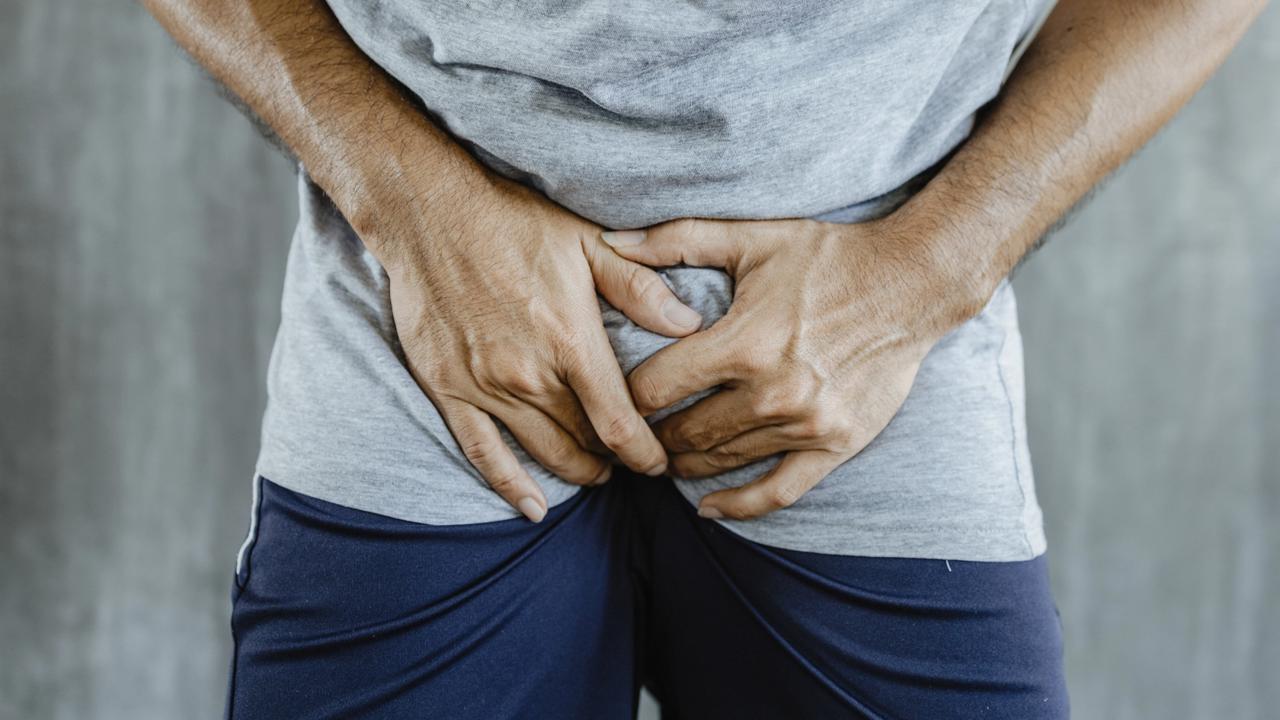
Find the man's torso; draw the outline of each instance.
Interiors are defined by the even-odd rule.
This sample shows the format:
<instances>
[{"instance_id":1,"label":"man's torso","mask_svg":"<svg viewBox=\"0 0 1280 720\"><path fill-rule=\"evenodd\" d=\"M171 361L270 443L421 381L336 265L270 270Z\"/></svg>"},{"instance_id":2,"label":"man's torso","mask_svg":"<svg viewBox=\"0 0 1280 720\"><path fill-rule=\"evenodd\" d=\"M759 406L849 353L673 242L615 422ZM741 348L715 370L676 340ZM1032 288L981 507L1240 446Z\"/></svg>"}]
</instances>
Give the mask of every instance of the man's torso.
<instances>
[{"instance_id":1,"label":"man's torso","mask_svg":"<svg viewBox=\"0 0 1280 720\"><path fill-rule=\"evenodd\" d=\"M342 24L367 53L420 98L433 115L491 168L540 188L553 200L607 227L634 227L682 216L754 218L815 216L840 223L864 220L889 212L970 132L975 112L996 94L1017 46L1044 7L1041 2L793 3L764 10L711 5L467 3L330 1ZM286 487L343 505L419 522L456 525L513 516L470 467L432 406L404 368L390 315L385 273L305 176L300 181L302 213L290 258L280 332L272 360L259 473ZM1003 284L983 313L946 337L927 357L906 404L880 437L792 507L751 523L726 522L743 536L773 546L830 553L1021 561L1045 548L1025 439L1020 342L1012 291ZM717 270L679 268L664 273L676 292L710 322L724 314L733 294L728 278ZM621 365L627 370L666 343L604 305L604 320ZM720 487L744 483L768 467L760 464L680 487L690 501ZM554 505L577 492L519 453Z\"/></svg>"}]
</instances>

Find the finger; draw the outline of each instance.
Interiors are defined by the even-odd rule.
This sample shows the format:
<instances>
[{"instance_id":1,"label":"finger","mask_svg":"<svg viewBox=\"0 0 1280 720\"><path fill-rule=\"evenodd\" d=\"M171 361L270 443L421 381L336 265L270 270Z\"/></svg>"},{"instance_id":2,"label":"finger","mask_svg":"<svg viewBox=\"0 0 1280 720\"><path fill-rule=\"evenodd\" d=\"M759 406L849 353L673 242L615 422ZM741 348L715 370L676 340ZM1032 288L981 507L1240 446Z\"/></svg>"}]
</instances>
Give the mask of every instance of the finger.
<instances>
[{"instance_id":1,"label":"finger","mask_svg":"<svg viewBox=\"0 0 1280 720\"><path fill-rule=\"evenodd\" d=\"M502 438L493 419L485 412L467 403L435 399L436 405L463 453L494 491L533 522L540 522L546 513L547 504L541 489L524 468Z\"/></svg>"},{"instance_id":2,"label":"finger","mask_svg":"<svg viewBox=\"0 0 1280 720\"><path fill-rule=\"evenodd\" d=\"M598 437L629 468L653 477L665 472L667 464L666 453L643 418L634 406L624 378L602 329L592 347L579 350L577 357L569 358L566 364L566 381L577 396Z\"/></svg>"},{"instance_id":3,"label":"finger","mask_svg":"<svg viewBox=\"0 0 1280 720\"><path fill-rule=\"evenodd\" d=\"M781 453L802 450L818 450L827 448L827 441L820 438L810 438L795 431L789 423L755 428L706 451L694 451L671 454L669 458L669 471L673 476L684 479L703 478L723 473Z\"/></svg>"},{"instance_id":4,"label":"finger","mask_svg":"<svg viewBox=\"0 0 1280 720\"><path fill-rule=\"evenodd\" d=\"M670 453L685 453L693 451L705 451L731 440L748 431L778 422L781 418L761 416L751 393L742 387L730 387L719 391L699 401L690 407L665 418L653 426L659 440Z\"/></svg>"},{"instance_id":5,"label":"finger","mask_svg":"<svg viewBox=\"0 0 1280 720\"><path fill-rule=\"evenodd\" d=\"M741 257L744 237L744 224L740 223L692 218L683 218L641 229L602 232L601 239L619 255L630 260L654 267L672 266L681 264L702 267L720 267L732 271Z\"/></svg>"},{"instance_id":6,"label":"finger","mask_svg":"<svg viewBox=\"0 0 1280 720\"><path fill-rule=\"evenodd\" d=\"M564 481L578 485L597 485L606 481L610 473L610 464L604 459L587 451L567 432L557 423L537 409L518 400L513 400L500 410L497 416L531 457Z\"/></svg>"},{"instance_id":7,"label":"finger","mask_svg":"<svg viewBox=\"0 0 1280 720\"><path fill-rule=\"evenodd\" d=\"M805 493L815 486L849 456L820 450L788 452L777 466L757 480L740 487L718 491L705 496L701 501L698 512L701 517L749 519L791 506Z\"/></svg>"},{"instance_id":8,"label":"finger","mask_svg":"<svg viewBox=\"0 0 1280 720\"><path fill-rule=\"evenodd\" d=\"M820 420L811 419L795 422L780 419L773 423L753 428L707 449L670 453L670 474L683 478L701 478L725 472L781 453L802 450L824 450L841 453L851 457L862 451L871 439L867 436L856 432L849 434L840 426L823 426ZM658 428L659 438L666 444L663 431Z\"/></svg>"},{"instance_id":9,"label":"finger","mask_svg":"<svg viewBox=\"0 0 1280 720\"><path fill-rule=\"evenodd\" d=\"M598 455L604 455L610 452L599 439L584 412L578 399L568 386L560 385L548 392L536 394L522 399L548 416L573 438L579 447Z\"/></svg>"},{"instance_id":10,"label":"finger","mask_svg":"<svg viewBox=\"0 0 1280 720\"><path fill-rule=\"evenodd\" d=\"M598 292L612 305L637 324L653 332L671 337L683 337L701 328L703 319L698 313L681 302L655 271L643 265L628 260L616 254L598 238L587 239L586 254Z\"/></svg>"},{"instance_id":11,"label":"finger","mask_svg":"<svg viewBox=\"0 0 1280 720\"><path fill-rule=\"evenodd\" d=\"M693 480L707 478L722 474L750 464L754 460L737 454L714 452L696 452L677 454L670 456L668 471L672 477L682 480Z\"/></svg>"},{"instance_id":12,"label":"finger","mask_svg":"<svg viewBox=\"0 0 1280 720\"><path fill-rule=\"evenodd\" d=\"M658 351L633 370L628 377L628 383L637 410L643 415L649 415L694 394L738 378L741 374L732 361L732 346L727 328L733 324L727 315L711 327L684 338Z\"/></svg>"}]
</instances>

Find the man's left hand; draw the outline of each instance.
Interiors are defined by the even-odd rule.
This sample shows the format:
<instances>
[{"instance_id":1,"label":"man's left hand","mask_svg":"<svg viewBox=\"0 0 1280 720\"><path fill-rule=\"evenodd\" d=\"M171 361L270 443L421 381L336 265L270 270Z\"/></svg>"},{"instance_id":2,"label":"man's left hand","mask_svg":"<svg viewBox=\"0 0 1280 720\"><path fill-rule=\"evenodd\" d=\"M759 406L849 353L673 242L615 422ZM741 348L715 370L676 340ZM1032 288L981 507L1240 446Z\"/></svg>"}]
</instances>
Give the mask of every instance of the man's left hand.
<instances>
[{"instance_id":1,"label":"man's left hand","mask_svg":"<svg viewBox=\"0 0 1280 720\"><path fill-rule=\"evenodd\" d=\"M807 220L757 221L678 220L643 229L605 233L605 240L623 257L654 267L685 265L723 268L735 281L734 299L726 315L709 328L682 339L650 357L628 376L638 411L647 415L704 390L718 388L717 392L657 423L656 435L671 454L670 472L680 478L712 476L782 452L786 454L772 470L747 485L708 494L698 510L705 517L752 518L791 505L843 462L858 454L885 428L905 400L923 358L944 334L980 309L970 284L917 233L890 218L851 226Z\"/></svg>"}]
</instances>

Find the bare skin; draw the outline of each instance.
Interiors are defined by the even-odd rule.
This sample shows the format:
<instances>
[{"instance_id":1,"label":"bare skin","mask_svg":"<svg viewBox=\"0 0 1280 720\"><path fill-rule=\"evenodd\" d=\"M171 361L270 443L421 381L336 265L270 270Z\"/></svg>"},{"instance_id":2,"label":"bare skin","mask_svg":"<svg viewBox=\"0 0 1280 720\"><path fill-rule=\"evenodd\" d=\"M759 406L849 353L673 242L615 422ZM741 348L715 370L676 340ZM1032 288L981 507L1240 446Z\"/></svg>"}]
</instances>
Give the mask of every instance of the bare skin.
<instances>
[{"instance_id":1,"label":"bare skin","mask_svg":"<svg viewBox=\"0 0 1280 720\"><path fill-rule=\"evenodd\" d=\"M881 221L848 227L798 220L748 222L679 220L646 230L612 234L489 172L429 121L349 39L321 0L144 0L166 30L282 138L388 271L397 330L412 371L479 472L502 496L536 522L546 511L545 497L500 438L494 419L502 421L535 459L568 481L583 484L606 481L611 454L641 473L660 474L668 468L687 476L707 475L784 452L777 468L746 487L709 494L699 510L705 516L751 518L791 504L881 432L902 404L923 358L942 335L978 312L997 286L1057 218L1152 135L1206 80L1264 5L1264 0L1063 0L995 106L936 179L897 213ZM736 298L727 316L702 333L698 316L678 302L649 267L681 263L724 267L736 278ZM607 343L594 297L597 291L641 326L682 339L633 371L628 388ZM727 388L658 424L656 438L641 416L716 384Z\"/></svg>"},{"instance_id":2,"label":"bare skin","mask_svg":"<svg viewBox=\"0 0 1280 720\"><path fill-rule=\"evenodd\" d=\"M673 474L689 477L709 476L782 452L782 462L755 482L706 495L698 511L705 517L751 518L789 506L843 462L860 452L890 421L904 402L923 357L942 336L980 311L999 284L1057 220L1164 125L1216 69L1266 3L1261 0L1061 0L993 108L937 177L899 211L880 221L851 226L808 221L675 221L644 230L605 234L618 255L654 266L684 264L723 267L736 279L734 302L725 317L713 326L665 348L633 371L628 379L639 409L647 414L719 384L724 389L657 424L658 437L672 453Z\"/></svg>"},{"instance_id":3,"label":"bare skin","mask_svg":"<svg viewBox=\"0 0 1280 720\"><path fill-rule=\"evenodd\" d=\"M325 190L389 274L394 319L410 370L442 415L466 456L493 489L534 522L546 514L546 498L499 434L495 419L504 423L533 458L570 483L595 485L608 479L613 455L635 471L657 476L667 469L666 453L634 405L604 331L596 291L641 326L676 338L698 330L702 318L678 301L653 270L615 255L600 240L601 228L555 205L539 194L490 173L425 117L351 41L322 0L148 0L147 6L179 43L254 111L299 158L314 181Z\"/></svg>"}]
</instances>

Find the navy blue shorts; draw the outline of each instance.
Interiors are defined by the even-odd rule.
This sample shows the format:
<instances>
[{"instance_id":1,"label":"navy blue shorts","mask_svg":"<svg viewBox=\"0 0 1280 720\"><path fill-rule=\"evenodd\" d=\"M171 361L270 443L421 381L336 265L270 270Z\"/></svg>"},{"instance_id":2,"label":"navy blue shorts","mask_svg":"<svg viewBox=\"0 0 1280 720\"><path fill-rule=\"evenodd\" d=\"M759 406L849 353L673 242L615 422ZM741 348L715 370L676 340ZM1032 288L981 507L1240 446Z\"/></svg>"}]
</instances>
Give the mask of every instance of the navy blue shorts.
<instances>
[{"instance_id":1,"label":"navy blue shorts","mask_svg":"<svg viewBox=\"0 0 1280 720\"><path fill-rule=\"evenodd\" d=\"M233 591L233 658L227 715L238 720L265 718L574 718L633 718L641 685L651 688L668 720L716 718L1067 718L1060 623L1050 593L1045 560L993 563L834 556L773 548L750 542L697 515L669 481L615 472L614 479L553 508L539 525L521 519L470 525L428 526L358 511L301 495L262 479L256 528L241 557Z\"/></svg>"}]
</instances>

